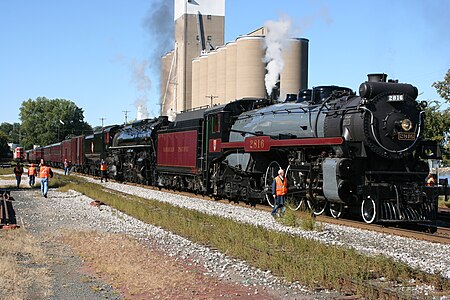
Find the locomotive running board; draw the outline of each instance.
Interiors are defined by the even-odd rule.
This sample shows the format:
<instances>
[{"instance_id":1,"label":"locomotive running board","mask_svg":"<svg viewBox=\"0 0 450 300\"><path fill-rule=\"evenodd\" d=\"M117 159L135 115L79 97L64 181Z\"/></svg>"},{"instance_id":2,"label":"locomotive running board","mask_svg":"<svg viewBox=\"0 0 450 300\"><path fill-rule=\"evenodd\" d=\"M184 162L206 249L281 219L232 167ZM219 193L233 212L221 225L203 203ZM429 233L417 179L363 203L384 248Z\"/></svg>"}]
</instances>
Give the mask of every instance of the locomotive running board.
<instances>
[{"instance_id":1,"label":"locomotive running board","mask_svg":"<svg viewBox=\"0 0 450 300\"><path fill-rule=\"evenodd\" d=\"M329 146L342 145L345 140L341 137L310 138L296 139L273 139L269 136L256 136L244 138L246 140L239 142L226 142L222 143L221 139L209 139L209 152L221 152L222 149L244 149L245 152L267 152L273 147L298 147L321 146Z\"/></svg>"}]
</instances>

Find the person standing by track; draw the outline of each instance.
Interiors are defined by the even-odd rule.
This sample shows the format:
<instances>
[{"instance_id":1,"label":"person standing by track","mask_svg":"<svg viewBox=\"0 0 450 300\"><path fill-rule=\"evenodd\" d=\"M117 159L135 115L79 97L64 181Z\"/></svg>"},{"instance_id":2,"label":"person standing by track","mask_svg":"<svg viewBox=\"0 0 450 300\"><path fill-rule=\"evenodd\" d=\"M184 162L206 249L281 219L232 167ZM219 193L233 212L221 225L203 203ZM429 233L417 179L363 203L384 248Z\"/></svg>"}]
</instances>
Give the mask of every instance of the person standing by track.
<instances>
[{"instance_id":1,"label":"person standing by track","mask_svg":"<svg viewBox=\"0 0 450 300\"><path fill-rule=\"evenodd\" d=\"M101 179L101 181L102 183L104 178L106 183L108 181L107 178L107 164L105 160L103 159L102 158L100 165Z\"/></svg>"},{"instance_id":2,"label":"person standing by track","mask_svg":"<svg viewBox=\"0 0 450 300\"><path fill-rule=\"evenodd\" d=\"M280 209L280 216L284 215L286 202L286 197L288 190L287 180L285 176L284 170L280 168L278 172L278 176L274 178L272 185L272 193L275 200L275 204L272 211L271 215L275 218L278 214L278 209Z\"/></svg>"},{"instance_id":3,"label":"person standing by track","mask_svg":"<svg viewBox=\"0 0 450 300\"><path fill-rule=\"evenodd\" d=\"M33 187L35 183L35 178L37 174L37 171L35 165L34 167L34 163L31 163L30 168L29 166L27 174L28 172L29 183L30 187Z\"/></svg>"},{"instance_id":4,"label":"person standing by track","mask_svg":"<svg viewBox=\"0 0 450 300\"><path fill-rule=\"evenodd\" d=\"M66 159L64 159L64 164L63 162L64 168L64 175L69 175L69 168L70 164L68 160Z\"/></svg>"},{"instance_id":5,"label":"person standing by track","mask_svg":"<svg viewBox=\"0 0 450 300\"><path fill-rule=\"evenodd\" d=\"M22 166L21 165L18 161L14 169L14 173L16 178L17 186L18 189L19 187L21 182L21 178L24 171Z\"/></svg>"},{"instance_id":6,"label":"person standing by track","mask_svg":"<svg viewBox=\"0 0 450 300\"><path fill-rule=\"evenodd\" d=\"M41 188L41 193L43 197L47 198L48 189L49 179L53 177L53 173L50 167L46 165L45 160L43 159L41 159L40 168Z\"/></svg>"}]
</instances>

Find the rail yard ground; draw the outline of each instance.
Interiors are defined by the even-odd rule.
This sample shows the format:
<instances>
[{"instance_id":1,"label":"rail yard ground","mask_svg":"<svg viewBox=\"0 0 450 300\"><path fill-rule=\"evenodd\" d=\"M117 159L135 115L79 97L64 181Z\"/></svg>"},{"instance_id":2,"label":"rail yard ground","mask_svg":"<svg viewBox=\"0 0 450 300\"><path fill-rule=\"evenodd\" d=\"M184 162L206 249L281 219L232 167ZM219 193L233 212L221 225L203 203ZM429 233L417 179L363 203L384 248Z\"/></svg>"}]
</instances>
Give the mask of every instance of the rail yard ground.
<instances>
[{"instance_id":1,"label":"rail yard ground","mask_svg":"<svg viewBox=\"0 0 450 300\"><path fill-rule=\"evenodd\" d=\"M414 295L425 298L433 294L437 296L449 295L450 259L450 246L435 244L368 232L361 233L354 229L343 229L335 232L331 225L321 225L310 231L299 228L292 228L271 220L268 213L201 200L113 183L99 185L91 179L87 181L73 177L57 176L52 182L53 187L47 199L41 198L37 189L24 188L13 193L18 221L26 225L18 230L1 232L1 240L27 239L27 242L0 243L0 251L17 272L5 277L0 283L0 290L8 291L11 299L45 298L50 299L155 299L186 299L236 298L247 299L315 299L336 298L348 294L377 298L378 294L367 283L386 286L395 291L402 289L405 298ZM0 186L14 186L13 178L1 177ZM97 207L89 205L95 199L109 205ZM214 210L216 215L211 215L209 210ZM160 201L144 199L151 197ZM328 292L335 289L341 292Z\"/></svg>"}]
</instances>

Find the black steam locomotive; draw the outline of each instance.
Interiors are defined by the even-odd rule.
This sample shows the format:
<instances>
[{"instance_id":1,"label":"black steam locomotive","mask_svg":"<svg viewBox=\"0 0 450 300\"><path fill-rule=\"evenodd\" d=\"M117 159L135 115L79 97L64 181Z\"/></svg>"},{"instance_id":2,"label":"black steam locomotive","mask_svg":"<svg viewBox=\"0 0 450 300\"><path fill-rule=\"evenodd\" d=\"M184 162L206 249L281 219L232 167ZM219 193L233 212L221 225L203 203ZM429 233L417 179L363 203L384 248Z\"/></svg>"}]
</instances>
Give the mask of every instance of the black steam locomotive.
<instances>
[{"instance_id":1,"label":"black steam locomotive","mask_svg":"<svg viewBox=\"0 0 450 300\"><path fill-rule=\"evenodd\" d=\"M422 140L425 102L416 102L418 91L414 86L386 80L386 74L369 75L369 80L360 86L359 96L347 88L332 86L318 87L308 91L303 91L296 101L274 104L267 100L255 99L242 99L223 105L178 114L176 121L158 131L156 169L160 186L176 189L183 189L210 195L214 197L250 202L267 200L271 206L270 185L279 168L286 168L289 182L289 199L291 207L297 208L301 201L306 201L317 215L323 213L329 205L330 214L337 218L346 211L358 211L366 223L379 222L417 222L435 220L437 207L437 194L435 188L423 186L429 169L425 159L436 159L440 157L438 144Z\"/></svg>"},{"instance_id":2,"label":"black steam locomotive","mask_svg":"<svg viewBox=\"0 0 450 300\"><path fill-rule=\"evenodd\" d=\"M381 222L420 222L436 220L438 189L424 185L429 169L426 159L440 159L440 150L437 143L423 140L425 102L417 102L418 89L411 85L386 80L386 74L373 74L360 86L359 97L351 89L334 86L323 86L301 91L297 97L289 97L288 101L281 103L265 99L240 99L227 104L179 113L173 123L164 117L139 121L130 125L111 127L84 139L84 158L78 161L94 171L101 157L108 159L109 175L119 180L137 182L170 189L185 190L214 197L253 203L266 201L273 206L270 186L280 167L285 169L289 183L288 206L295 209L306 202L316 215L324 213L328 206L330 214L337 218L346 212L358 213L366 223ZM66 151L63 144L59 161L63 161L62 153Z\"/></svg>"}]
</instances>

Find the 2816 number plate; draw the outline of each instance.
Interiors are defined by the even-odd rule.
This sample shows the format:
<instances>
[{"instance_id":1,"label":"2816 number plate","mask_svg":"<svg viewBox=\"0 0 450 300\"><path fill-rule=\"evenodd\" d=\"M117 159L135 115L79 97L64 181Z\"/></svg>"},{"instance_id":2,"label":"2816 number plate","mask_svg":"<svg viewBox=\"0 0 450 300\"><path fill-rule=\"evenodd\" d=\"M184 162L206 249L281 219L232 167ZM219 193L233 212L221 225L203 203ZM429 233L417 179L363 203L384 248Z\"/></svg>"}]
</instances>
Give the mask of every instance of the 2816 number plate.
<instances>
[{"instance_id":1,"label":"2816 number plate","mask_svg":"<svg viewBox=\"0 0 450 300\"><path fill-rule=\"evenodd\" d=\"M410 141L414 141L416 137L414 132L399 132L398 135L398 140Z\"/></svg>"}]
</instances>

